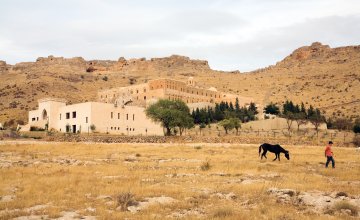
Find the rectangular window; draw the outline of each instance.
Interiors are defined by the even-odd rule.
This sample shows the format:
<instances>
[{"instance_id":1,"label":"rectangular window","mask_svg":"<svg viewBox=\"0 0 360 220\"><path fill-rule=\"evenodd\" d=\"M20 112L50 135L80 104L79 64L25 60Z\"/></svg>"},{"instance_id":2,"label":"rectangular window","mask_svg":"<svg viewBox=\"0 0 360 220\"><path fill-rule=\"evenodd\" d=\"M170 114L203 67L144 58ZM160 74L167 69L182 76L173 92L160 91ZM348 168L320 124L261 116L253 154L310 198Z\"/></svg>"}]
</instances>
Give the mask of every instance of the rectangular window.
<instances>
[{"instance_id":1,"label":"rectangular window","mask_svg":"<svg viewBox=\"0 0 360 220\"><path fill-rule=\"evenodd\" d=\"M36 119L37 118L32 118L32 121L35 121Z\"/></svg>"},{"instance_id":2,"label":"rectangular window","mask_svg":"<svg viewBox=\"0 0 360 220\"><path fill-rule=\"evenodd\" d=\"M133 120L134 122L135 115L133 113Z\"/></svg>"},{"instance_id":3,"label":"rectangular window","mask_svg":"<svg viewBox=\"0 0 360 220\"><path fill-rule=\"evenodd\" d=\"M75 111L73 112L72 113L72 118L76 118L76 111Z\"/></svg>"},{"instance_id":4,"label":"rectangular window","mask_svg":"<svg viewBox=\"0 0 360 220\"><path fill-rule=\"evenodd\" d=\"M86 117L86 123L88 123L88 117Z\"/></svg>"},{"instance_id":5,"label":"rectangular window","mask_svg":"<svg viewBox=\"0 0 360 220\"><path fill-rule=\"evenodd\" d=\"M128 114L126 114L126 120L128 120Z\"/></svg>"},{"instance_id":6,"label":"rectangular window","mask_svg":"<svg viewBox=\"0 0 360 220\"><path fill-rule=\"evenodd\" d=\"M36 120L38 121L39 119L37 116Z\"/></svg>"},{"instance_id":7,"label":"rectangular window","mask_svg":"<svg viewBox=\"0 0 360 220\"><path fill-rule=\"evenodd\" d=\"M111 112L111 119L113 119L113 112Z\"/></svg>"},{"instance_id":8,"label":"rectangular window","mask_svg":"<svg viewBox=\"0 0 360 220\"><path fill-rule=\"evenodd\" d=\"M146 96L144 96L144 100L146 100Z\"/></svg>"},{"instance_id":9,"label":"rectangular window","mask_svg":"<svg viewBox=\"0 0 360 220\"><path fill-rule=\"evenodd\" d=\"M120 113L118 113L118 119L120 119Z\"/></svg>"},{"instance_id":10,"label":"rectangular window","mask_svg":"<svg viewBox=\"0 0 360 220\"><path fill-rule=\"evenodd\" d=\"M61 115L60 113L59 119L61 120Z\"/></svg>"},{"instance_id":11,"label":"rectangular window","mask_svg":"<svg viewBox=\"0 0 360 220\"><path fill-rule=\"evenodd\" d=\"M68 113L70 112L66 113L66 119L69 119L70 117L70 113Z\"/></svg>"}]
</instances>

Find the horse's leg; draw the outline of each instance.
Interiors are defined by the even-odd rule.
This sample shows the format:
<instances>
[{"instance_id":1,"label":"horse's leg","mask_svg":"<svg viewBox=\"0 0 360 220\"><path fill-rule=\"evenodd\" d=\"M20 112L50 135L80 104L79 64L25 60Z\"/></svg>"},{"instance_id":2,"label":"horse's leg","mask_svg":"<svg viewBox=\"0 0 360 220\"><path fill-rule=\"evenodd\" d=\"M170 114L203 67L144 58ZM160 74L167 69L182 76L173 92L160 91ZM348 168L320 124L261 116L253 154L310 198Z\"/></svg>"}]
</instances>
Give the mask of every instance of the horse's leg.
<instances>
[{"instance_id":1,"label":"horse's leg","mask_svg":"<svg viewBox=\"0 0 360 220\"><path fill-rule=\"evenodd\" d=\"M272 161L275 161L277 159L278 155L275 153L276 156L274 160Z\"/></svg>"},{"instance_id":2,"label":"horse's leg","mask_svg":"<svg viewBox=\"0 0 360 220\"><path fill-rule=\"evenodd\" d=\"M262 152L262 158L263 156L267 159L266 155L267 151L268 150L264 150L263 154Z\"/></svg>"},{"instance_id":3,"label":"horse's leg","mask_svg":"<svg viewBox=\"0 0 360 220\"><path fill-rule=\"evenodd\" d=\"M280 161L280 152L278 155L278 161Z\"/></svg>"}]
</instances>

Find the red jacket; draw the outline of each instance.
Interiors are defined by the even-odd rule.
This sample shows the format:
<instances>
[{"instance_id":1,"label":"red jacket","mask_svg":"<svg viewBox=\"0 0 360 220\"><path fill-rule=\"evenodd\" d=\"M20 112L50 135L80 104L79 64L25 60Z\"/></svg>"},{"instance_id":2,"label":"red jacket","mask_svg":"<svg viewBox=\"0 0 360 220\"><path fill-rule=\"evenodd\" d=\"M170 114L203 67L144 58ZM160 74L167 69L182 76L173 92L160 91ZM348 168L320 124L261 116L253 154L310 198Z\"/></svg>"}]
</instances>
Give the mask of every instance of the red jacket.
<instances>
[{"instance_id":1,"label":"red jacket","mask_svg":"<svg viewBox=\"0 0 360 220\"><path fill-rule=\"evenodd\" d=\"M325 155L328 156L333 156L333 151L332 153L331 147L329 144L327 147L326 145L325 151Z\"/></svg>"}]
</instances>

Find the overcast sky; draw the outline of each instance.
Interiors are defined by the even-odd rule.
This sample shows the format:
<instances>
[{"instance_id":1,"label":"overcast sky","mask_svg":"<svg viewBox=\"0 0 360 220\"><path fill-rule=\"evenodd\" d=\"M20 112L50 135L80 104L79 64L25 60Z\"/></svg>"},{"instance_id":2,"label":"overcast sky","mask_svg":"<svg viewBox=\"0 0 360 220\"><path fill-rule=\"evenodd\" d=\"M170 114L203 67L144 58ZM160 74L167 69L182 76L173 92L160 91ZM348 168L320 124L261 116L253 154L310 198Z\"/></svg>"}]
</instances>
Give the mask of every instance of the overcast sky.
<instances>
[{"instance_id":1,"label":"overcast sky","mask_svg":"<svg viewBox=\"0 0 360 220\"><path fill-rule=\"evenodd\" d=\"M360 44L360 0L195 0L130 0L126 1L114 0L0 0L0 59L12 64L24 61L34 61L37 57L51 55L68 57L81 56L87 59L109 59L116 60L122 56L126 58L161 57L177 54L187 56L191 58L208 60L211 68L219 70L234 70L247 71L268 66L279 61L299 47L318 41L333 47Z\"/></svg>"}]
</instances>

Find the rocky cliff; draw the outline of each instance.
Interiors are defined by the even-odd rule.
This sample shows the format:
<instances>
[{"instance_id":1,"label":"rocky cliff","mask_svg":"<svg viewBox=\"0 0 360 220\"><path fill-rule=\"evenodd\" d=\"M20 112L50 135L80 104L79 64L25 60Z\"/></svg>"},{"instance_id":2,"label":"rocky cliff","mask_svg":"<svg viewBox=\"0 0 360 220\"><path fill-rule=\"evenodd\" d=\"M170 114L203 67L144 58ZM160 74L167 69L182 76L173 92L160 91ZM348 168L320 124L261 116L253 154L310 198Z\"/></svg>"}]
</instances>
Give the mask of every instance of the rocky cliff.
<instances>
[{"instance_id":1,"label":"rocky cliff","mask_svg":"<svg viewBox=\"0 0 360 220\"><path fill-rule=\"evenodd\" d=\"M264 105L270 102L274 102L280 104L287 99L299 103L304 102L306 106L311 105L322 108L323 112L329 117L359 117L358 109L360 108L360 46L351 46L335 48L316 42L309 46L301 47L295 50L288 56L274 65L248 73L241 74L237 71L227 72L211 70L207 61L199 60L193 60L187 57L175 55L168 57L147 59L143 58L137 59L126 59L121 57L117 60L91 60L87 61L80 57L68 58L50 56L43 58L39 58L34 62L19 63L15 65L9 65L4 61L0 61L0 123L13 119L27 121L27 112L37 107L37 99L50 96L68 99L68 103L72 103L95 100L98 89L110 88L146 82L151 79L162 78L171 78L185 81L189 76L194 76L201 86L208 87L215 86L218 90L234 93L245 96L253 97L257 103Z\"/></svg>"}]
</instances>

